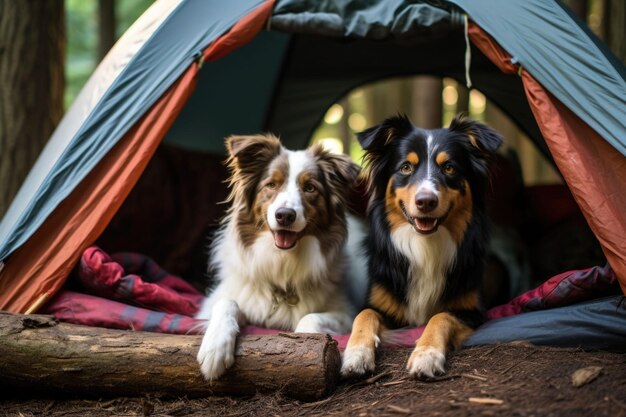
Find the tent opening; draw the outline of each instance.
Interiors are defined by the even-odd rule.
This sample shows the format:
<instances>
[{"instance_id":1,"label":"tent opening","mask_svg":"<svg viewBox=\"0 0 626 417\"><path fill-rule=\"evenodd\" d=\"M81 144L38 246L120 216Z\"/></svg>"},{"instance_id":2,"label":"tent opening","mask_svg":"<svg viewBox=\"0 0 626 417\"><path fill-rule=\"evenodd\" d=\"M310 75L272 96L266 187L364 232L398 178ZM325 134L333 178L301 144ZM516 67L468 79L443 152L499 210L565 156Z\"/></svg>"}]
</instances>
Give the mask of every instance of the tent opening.
<instances>
[{"instance_id":1,"label":"tent opening","mask_svg":"<svg viewBox=\"0 0 626 417\"><path fill-rule=\"evenodd\" d=\"M401 113L408 115L415 125L428 128L447 126L454 116L461 113L492 126L504 136L505 142L493 166L489 195L492 236L489 259L483 291L487 306L500 304L564 271L582 269L605 264L606 260L597 239L589 227L553 161L547 157L515 122L494 103L477 89L468 89L453 78L423 75L388 78L364 84L352 90L328 107L312 135L310 143L319 143L335 152L348 154L359 164L363 154L355 134L394 114Z\"/></svg>"}]
</instances>

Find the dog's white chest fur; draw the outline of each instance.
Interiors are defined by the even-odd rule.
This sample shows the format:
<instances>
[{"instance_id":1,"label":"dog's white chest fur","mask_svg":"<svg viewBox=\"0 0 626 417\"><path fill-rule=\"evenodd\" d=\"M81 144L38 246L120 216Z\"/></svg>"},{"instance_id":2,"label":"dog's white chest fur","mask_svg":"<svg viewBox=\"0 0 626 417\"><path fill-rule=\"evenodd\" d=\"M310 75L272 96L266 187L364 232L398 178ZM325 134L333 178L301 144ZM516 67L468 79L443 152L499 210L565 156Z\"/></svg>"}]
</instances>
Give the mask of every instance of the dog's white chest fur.
<instances>
[{"instance_id":1,"label":"dog's white chest fur","mask_svg":"<svg viewBox=\"0 0 626 417\"><path fill-rule=\"evenodd\" d=\"M331 272L320 248L319 240L311 236L304 236L295 248L289 251L282 251L275 248L273 238L270 232L261 233L251 247L245 248L237 237L235 228L230 225L218 237L219 241L212 254L219 284L204 302L201 311L197 314L197 318L210 318L213 306L217 300L227 298L236 301L249 323L261 326L293 330L304 315L315 312L342 309L344 300L342 295L337 294L337 289L340 284L343 268L334 265ZM284 292L297 295L296 303L291 302L283 297Z\"/></svg>"},{"instance_id":2,"label":"dog's white chest fur","mask_svg":"<svg viewBox=\"0 0 626 417\"><path fill-rule=\"evenodd\" d=\"M408 292L407 296L408 304L406 317L410 325L424 325L430 317L441 309L440 300L446 284L446 275L455 259L457 247L448 230L444 227L440 227L438 231L431 235L420 235L408 224L399 227L390 234L392 241L398 250L409 260L408 283Z\"/></svg>"}]
</instances>

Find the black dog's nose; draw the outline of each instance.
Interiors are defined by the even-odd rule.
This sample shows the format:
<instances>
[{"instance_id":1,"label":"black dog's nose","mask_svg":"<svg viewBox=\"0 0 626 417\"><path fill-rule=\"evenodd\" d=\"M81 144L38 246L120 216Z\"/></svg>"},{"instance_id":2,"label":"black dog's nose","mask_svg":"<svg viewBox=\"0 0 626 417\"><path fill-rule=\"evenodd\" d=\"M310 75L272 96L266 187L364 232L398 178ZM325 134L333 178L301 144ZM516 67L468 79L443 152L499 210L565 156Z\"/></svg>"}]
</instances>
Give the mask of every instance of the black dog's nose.
<instances>
[{"instance_id":1,"label":"black dog's nose","mask_svg":"<svg viewBox=\"0 0 626 417\"><path fill-rule=\"evenodd\" d=\"M276 210L275 216L277 223L281 226L289 226L295 222L296 218L296 214L295 210L288 208L280 208Z\"/></svg>"},{"instance_id":2,"label":"black dog's nose","mask_svg":"<svg viewBox=\"0 0 626 417\"><path fill-rule=\"evenodd\" d=\"M434 193L430 192L418 192L415 199L416 204L418 209L423 213L428 213L432 211L437 207L438 203L438 198Z\"/></svg>"}]
</instances>

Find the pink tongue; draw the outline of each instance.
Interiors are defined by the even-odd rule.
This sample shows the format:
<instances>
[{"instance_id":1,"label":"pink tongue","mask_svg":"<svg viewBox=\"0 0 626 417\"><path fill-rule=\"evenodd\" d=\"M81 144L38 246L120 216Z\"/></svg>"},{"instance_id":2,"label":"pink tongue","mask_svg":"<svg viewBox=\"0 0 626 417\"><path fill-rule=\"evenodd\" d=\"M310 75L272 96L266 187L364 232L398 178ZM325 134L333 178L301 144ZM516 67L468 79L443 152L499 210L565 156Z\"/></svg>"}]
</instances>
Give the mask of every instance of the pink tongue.
<instances>
[{"instance_id":1,"label":"pink tongue","mask_svg":"<svg viewBox=\"0 0 626 417\"><path fill-rule=\"evenodd\" d=\"M274 233L275 244L278 248L283 249L288 249L292 248L295 244L297 240L297 233L294 232L281 230Z\"/></svg>"},{"instance_id":2,"label":"pink tongue","mask_svg":"<svg viewBox=\"0 0 626 417\"><path fill-rule=\"evenodd\" d=\"M437 221L437 219L424 218L420 219L421 218L416 218L414 219L416 227L421 231L429 231L433 229L436 225Z\"/></svg>"}]
</instances>

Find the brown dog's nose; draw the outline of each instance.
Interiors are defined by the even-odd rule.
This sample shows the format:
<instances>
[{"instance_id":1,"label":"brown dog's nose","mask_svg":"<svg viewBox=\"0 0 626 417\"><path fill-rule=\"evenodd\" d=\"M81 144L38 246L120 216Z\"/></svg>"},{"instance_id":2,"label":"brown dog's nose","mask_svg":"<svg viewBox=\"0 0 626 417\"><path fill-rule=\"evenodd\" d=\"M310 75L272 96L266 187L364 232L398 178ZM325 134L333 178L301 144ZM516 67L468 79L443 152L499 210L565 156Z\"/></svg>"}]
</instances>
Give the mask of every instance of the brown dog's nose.
<instances>
[{"instance_id":1,"label":"brown dog's nose","mask_svg":"<svg viewBox=\"0 0 626 417\"><path fill-rule=\"evenodd\" d=\"M275 213L275 217L278 224L285 227L289 226L295 222L296 218L296 214L295 210L288 208L278 208Z\"/></svg>"},{"instance_id":2,"label":"brown dog's nose","mask_svg":"<svg viewBox=\"0 0 626 417\"><path fill-rule=\"evenodd\" d=\"M438 203L438 199L435 193L422 191L417 193L415 200L418 209L423 213L428 213L432 211L437 207Z\"/></svg>"}]
</instances>

